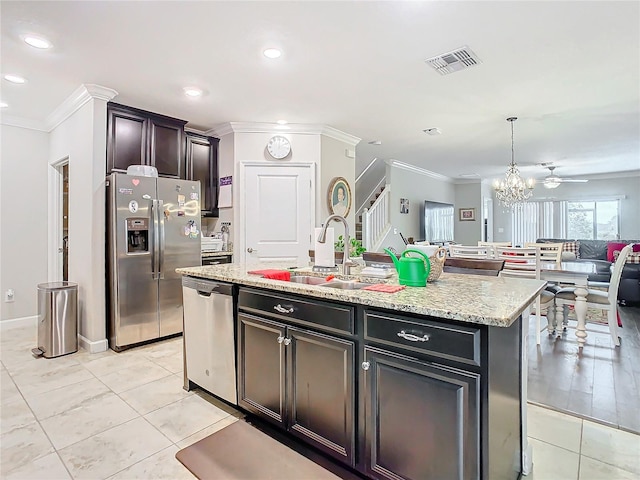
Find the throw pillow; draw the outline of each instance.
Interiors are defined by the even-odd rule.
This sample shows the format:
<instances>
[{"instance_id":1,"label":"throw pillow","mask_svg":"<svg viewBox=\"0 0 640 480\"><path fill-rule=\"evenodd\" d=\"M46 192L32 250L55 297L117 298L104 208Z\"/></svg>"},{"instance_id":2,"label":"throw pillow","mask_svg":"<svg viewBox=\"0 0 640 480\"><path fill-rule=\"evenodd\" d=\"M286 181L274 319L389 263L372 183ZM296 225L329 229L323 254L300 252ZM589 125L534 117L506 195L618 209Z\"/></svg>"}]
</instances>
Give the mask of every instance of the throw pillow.
<instances>
[{"instance_id":1,"label":"throw pillow","mask_svg":"<svg viewBox=\"0 0 640 480\"><path fill-rule=\"evenodd\" d=\"M640 252L633 252L628 255L626 262L627 263L640 264ZM613 253L614 257L614 261L616 261L620 253L621 252L617 250Z\"/></svg>"},{"instance_id":2,"label":"throw pillow","mask_svg":"<svg viewBox=\"0 0 640 480\"><path fill-rule=\"evenodd\" d=\"M616 251L620 251L627 245L626 243L614 242L609 242L607 245L607 261L611 262L615 262L614 256L614 252Z\"/></svg>"},{"instance_id":3,"label":"throw pillow","mask_svg":"<svg viewBox=\"0 0 640 480\"><path fill-rule=\"evenodd\" d=\"M562 249L563 253L566 252L570 252L574 254L574 259L580 258L579 253L579 245L580 247L579 241L575 240L577 241L565 242L563 243L563 247Z\"/></svg>"},{"instance_id":4,"label":"throw pillow","mask_svg":"<svg viewBox=\"0 0 640 480\"><path fill-rule=\"evenodd\" d=\"M577 257L576 258L576 253L569 251L564 251L564 249L561 255L561 261L575 261Z\"/></svg>"}]
</instances>

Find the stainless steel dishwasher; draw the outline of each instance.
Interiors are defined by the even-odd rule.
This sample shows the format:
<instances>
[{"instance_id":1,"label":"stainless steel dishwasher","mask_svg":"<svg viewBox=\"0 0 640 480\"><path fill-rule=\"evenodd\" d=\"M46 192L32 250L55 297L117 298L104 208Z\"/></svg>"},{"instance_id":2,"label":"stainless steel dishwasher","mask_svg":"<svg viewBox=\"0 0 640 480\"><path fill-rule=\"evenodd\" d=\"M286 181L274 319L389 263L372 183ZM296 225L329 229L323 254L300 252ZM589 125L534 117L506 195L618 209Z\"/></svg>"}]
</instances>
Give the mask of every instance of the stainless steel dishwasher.
<instances>
[{"instance_id":1,"label":"stainless steel dishwasher","mask_svg":"<svg viewBox=\"0 0 640 480\"><path fill-rule=\"evenodd\" d=\"M184 333L186 368L186 377L188 381L237 406L236 376L232 286L228 284L189 277L182 278L184 309Z\"/></svg>"}]
</instances>

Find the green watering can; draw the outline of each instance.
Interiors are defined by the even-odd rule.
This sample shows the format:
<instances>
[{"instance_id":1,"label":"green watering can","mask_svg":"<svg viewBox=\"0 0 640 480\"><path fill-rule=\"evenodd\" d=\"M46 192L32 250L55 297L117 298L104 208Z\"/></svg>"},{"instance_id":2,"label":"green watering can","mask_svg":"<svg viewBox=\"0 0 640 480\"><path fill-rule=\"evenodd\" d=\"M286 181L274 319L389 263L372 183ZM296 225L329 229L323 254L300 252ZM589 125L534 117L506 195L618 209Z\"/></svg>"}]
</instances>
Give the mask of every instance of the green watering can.
<instances>
[{"instance_id":1,"label":"green watering can","mask_svg":"<svg viewBox=\"0 0 640 480\"><path fill-rule=\"evenodd\" d=\"M426 286L427 279L429 275L431 267L429 258L422 251L408 249L404 251L399 259L388 248L384 251L391 256L397 270L400 284L415 287L422 287ZM423 257L424 259L413 257L408 257L407 253L415 253Z\"/></svg>"}]
</instances>

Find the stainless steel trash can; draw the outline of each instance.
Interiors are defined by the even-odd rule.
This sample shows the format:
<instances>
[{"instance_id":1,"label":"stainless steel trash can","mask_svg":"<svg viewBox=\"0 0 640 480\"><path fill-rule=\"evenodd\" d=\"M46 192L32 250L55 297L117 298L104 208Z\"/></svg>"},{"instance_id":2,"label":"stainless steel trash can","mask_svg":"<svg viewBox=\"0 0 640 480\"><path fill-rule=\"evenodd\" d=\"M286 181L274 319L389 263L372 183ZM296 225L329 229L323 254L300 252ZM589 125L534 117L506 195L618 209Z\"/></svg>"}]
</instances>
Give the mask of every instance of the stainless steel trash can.
<instances>
[{"instance_id":1,"label":"stainless steel trash can","mask_svg":"<svg viewBox=\"0 0 640 480\"><path fill-rule=\"evenodd\" d=\"M38 284L38 323L37 348L32 350L34 355L50 358L73 353L78 350L77 327L77 306L78 300L76 283L63 281Z\"/></svg>"}]
</instances>

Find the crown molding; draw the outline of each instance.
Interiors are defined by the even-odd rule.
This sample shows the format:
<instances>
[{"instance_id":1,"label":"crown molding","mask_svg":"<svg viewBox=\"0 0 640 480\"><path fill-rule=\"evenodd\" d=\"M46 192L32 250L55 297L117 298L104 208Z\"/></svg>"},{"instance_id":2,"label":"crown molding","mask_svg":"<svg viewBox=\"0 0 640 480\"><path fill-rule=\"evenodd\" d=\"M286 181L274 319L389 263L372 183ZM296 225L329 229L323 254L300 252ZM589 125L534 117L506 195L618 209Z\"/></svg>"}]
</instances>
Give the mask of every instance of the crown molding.
<instances>
[{"instance_id":1,"label":"crown molding","mask_svg":"<svg viewBox=\"0 0 640 480\"><path fill-rule=\"evenodd\" d=\"M96 99L106 101L111 101L119 92L109 88L94 84L84 84L79 87L66 99L46 118L45 123L50 132L73 114L84 105L92 99Z\"/></svg>"},{"instance_id":2,"label":"crown molding","mask_svg":"<svg viewBox=\"0 0 640 480\"><path fill-rule=\"evenodd\" d=\"M357 145L361 139L326 125L314 124L292 124L280 125L271 123L249 122L229 122L217 126L206 132L208 135L221 136L227 135L231 133L258 133L281 134L305 134L324 135L349 144L351 146Z\"/></svg>"},{"instance_id":3,"label":"crown molding","mask_svg":"<svg viewBox=\"0 0 640 480\"><path fill-rule=\"evenodd\" d=\"M322 134L342 142L347 143L352 146L356 146L361 140L360 138L339 130L333 127L325 125L322 130Z\"/></svg>"},{"instance_id":4,"label":"crown molding","mask_svg":"<svg viewBox=\"0 0 640 480\"><path fill-rule=\"evenodd\" d=\"M395 160L384 160L388 165L394 167L420 174L425 176L450 183L454 183L452 178L418 167Z\"/></svg>"},{"instance_id":5,"label":"crown molding","mask_svg":"<svg viewBox=\"0 0 640 480\"><path fill-rule=\"evenodd\" d=\"M4 125L17 127L40 131L45 132L50 132L46 125L44 121L30 119L6 114L1 114L1 123Z\"/></svg>"}]
</instances>

